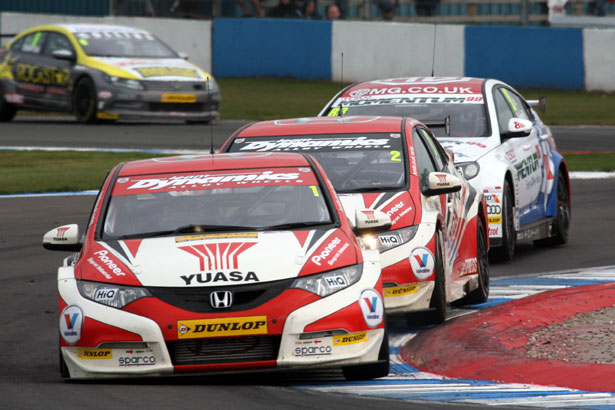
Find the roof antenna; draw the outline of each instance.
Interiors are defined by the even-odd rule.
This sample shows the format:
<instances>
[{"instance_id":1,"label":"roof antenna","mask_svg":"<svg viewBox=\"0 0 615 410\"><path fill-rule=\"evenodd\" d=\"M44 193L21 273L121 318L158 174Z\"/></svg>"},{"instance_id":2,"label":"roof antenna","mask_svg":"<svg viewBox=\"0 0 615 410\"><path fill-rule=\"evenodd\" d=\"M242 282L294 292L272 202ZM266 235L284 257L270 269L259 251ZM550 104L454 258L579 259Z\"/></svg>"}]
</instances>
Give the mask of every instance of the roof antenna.
<instances>
[{"instance_id":1,"label":"roof antenna","mask_svg":"<svg viewBox=\"0 0 615 410\"><path fill-rule=\"evenodd\" d=\"M344 54L345 53L341 52L341 85L340 83L342 90L344 87L344 76L343 78L344 72L344 68L343 64L344 60ZM343 96L340 103L340 107L338 112L338 116L342 116L342 118L344 114L343 103Z\"/></svg>"},{"instance_id":2,"label":"roof antenna","mask_svg":"<svg viewBox=\"0 0 615 410\"><path fill-rule=\"evenodd\" d=\"M431 76L434 77L435 65L436 44L437 26L437 24L434 24L434 37L433 44L432 61L432 65Z\"/></svg>"},{"instance_id":3,"label":"roof antenna","mask_svg":"<svg viewBox=\"0 0 615 410\"><path fill-rule=\"evenodd\" d=\"M210 115L209 126L210 124L210 153L212 156L215 152L214 149L213 128L213 120L212 103L211 105L212 100L210 90L210 76L208 76L206 82L208 98Z\"/></svg>"}]
</instances>

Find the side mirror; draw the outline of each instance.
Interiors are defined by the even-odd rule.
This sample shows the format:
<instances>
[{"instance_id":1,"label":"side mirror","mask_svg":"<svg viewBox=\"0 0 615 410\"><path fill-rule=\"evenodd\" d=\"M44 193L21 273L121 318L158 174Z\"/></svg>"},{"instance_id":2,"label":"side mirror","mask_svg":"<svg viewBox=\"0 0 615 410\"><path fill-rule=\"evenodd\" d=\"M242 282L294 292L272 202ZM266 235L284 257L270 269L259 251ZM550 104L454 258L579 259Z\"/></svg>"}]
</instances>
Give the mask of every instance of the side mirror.
<instances>
[{"instance_id":1,"label":"side mirror","mask_svg":"<svg viewBox=\"0 0 615 410\"><path fill-rule=\"evenodd\" d=\"M59 49L52 52L52 56L53 58L61 60L74 61L76 60L76 56L74 52L70 50L66 49Z\"/></svg>"},{"instance_id":2,"label":"side mirror","mask_svg":"<svg viewBox=\"0 0 615 410\"><path fill-rule=\"evenodd\" d=\"M533 125L531 121L519 118L512 118L508 121L506 133L503 133L503 137L507 138L524 137L530 135Z\"/></svg>"},{"instance_id":3,"label":"side mirror","mask_svg":"<svg viewBox=\"0 0 615 410\"><path fill-rule=\"evenodd\" d=\"M79 240L79 228L77 224L69 224L52 229L45 234L43 238L43 248L50 250L54 250L76 252L81 251L82 245Z\"/></svg>"},{"instance_id":4,"label":"side mirror","mask_svg":"<svg viewBox=\"0 0 615 410\"><path fill-rule=\"evenodd\" d=\"M454 175L446 173L440 172L430 172L428 178L428 188L422 192L427 196L432 196L450 193L459 191L461 189L462 185L461 179Z\"/></svg>"},{"instance_id":5,"label":"side mirror","mask_svg":"<svg viewBox=\"0 0 615 410\"><path fill-rule=\"evenodd\" d=\"M185 61L189 60L189 55L186 53L182 52L178 52L179 57L182 59L187 60Z\"/></svg>"},{"instance_id":6,"label":"side mirror","mask_svg":"<svg viewBox=\"0 0 615 410\"><path fill-rule=\"evenodd\" d=\"M354 232L358 235L375 234L389 230L392 224L390 216L381 211L369 209L357 209L355 212L355 223Z\"/></svg>"}]
</instances>

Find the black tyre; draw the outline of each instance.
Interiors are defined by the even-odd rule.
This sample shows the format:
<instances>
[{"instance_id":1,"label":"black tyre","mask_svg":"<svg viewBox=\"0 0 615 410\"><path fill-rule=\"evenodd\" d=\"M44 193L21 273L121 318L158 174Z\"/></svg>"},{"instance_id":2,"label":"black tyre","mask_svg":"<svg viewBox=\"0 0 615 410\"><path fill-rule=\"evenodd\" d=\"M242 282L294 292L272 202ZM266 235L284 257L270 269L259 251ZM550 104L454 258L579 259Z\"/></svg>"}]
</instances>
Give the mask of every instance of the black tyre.
<instances>
[{"instance_id":1,"label":"black tyre","mask_svg":"<svg viewBox=\"0 0 615 410\"><path fill-rule=\"evenodd\" d=\"M385 330L383 342L379 351L378 359L378 363L373 363L361 365L344 367L342 370L345 378L350 381L363 380L368 380L381 377L385 377L389 374L390 366L390 356L388 335Z\"/></svg>"},{"instance_id":2,"label":"black tyre","mask_svg":"<svg viewBox=\"0 0 615 410\"><path fill-rule=\"evenodd\" d=\"M70 378L70 374L68 368L62 355L61 348L59 348L59 366L60 374L62 378Z\"/></svg>"},{"instance_id":3,"label":"black tyre","mask_svg":"<svg viewBox=\"0 0 615 410\"><path fill-rule=\"evenodd\" d=\"M551 237L535 241L533 242L539 246L547 246L562 245L568 243L569 233L569 229L571 214L569 199L568 185L562 171L558 172L557 187L557 208L556 219L554 225L555 231L555 235Z\"/></svg>"},{"instance_id":4,"label":"black tyre","mask_svg":"<svg viewBox=\"0 0 615 410\"><path fill-rule=\"evenodd\" d=\"M91 79L86 77L79 81L76 86L73 96L73 108L75 116L79 122L92 124L97 122L97 107L96 92L94 84Z\"/></svg>"},{"instance_id":5,"label":"black tyre","mask_svg":"<svg viewBox=\"0 0 615 410\"><path fill-rule=\"evenodd\" d=\"M436 234L435 271L435 282L434 291L430 303L430 307L431 309L429 313L431 322L438 324L443 323L446 319L447 304L446 299L446 287L444 271L444 264L440 233L439 230Z\"/></svg>"},{"instance_id":6,"label":"black tyre","mask_svg":"<svg viewBox=\"0 0 615 410\"><path fill-rule=\"evenodd\" d=\"M477 219L477 251L478 287L469 293L463 298L457 301L455 304L460 305L479 304L487 301L489 294L489 283L490 279L489 274L489 265L487 251L487 243L483 223L479 216Z\"/></svg>"},{"instance_id":7,"label":"black tyre","mask_svg":"<svg viewBox=\"0 0 615 410\"><path fill-rule=\"evenodd\" d=\"M0 122L7 122L12 120L15 116L17 112L17 108L14 105L7 102L4 97L4 89L1 83L0 85Z\"/></svg>"},{"instance_id":8,"label":"black tyre","mask_svg":"<svg viewBox=\"0 0 615 410\"><path fill-rule=\"evenodd\" d=\"M514 201L512 189L507 179L504 183L504 188L502 198L502 244L498 247L492 248L491 253L495 260L505 262L513 260L516 244L516 233L514 225L513 205Z\"/></svg>"}]
</instances>

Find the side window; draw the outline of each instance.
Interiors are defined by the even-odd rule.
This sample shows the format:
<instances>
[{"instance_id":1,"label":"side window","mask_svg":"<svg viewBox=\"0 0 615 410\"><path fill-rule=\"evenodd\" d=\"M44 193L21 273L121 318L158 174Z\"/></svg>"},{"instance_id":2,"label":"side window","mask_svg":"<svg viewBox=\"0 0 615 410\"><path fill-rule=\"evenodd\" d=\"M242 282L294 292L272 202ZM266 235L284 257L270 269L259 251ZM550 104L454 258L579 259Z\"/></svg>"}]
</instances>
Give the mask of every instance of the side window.
<instances>
[{"instance_id":1,"label":"side window","mask_svg":"<svg viewBox=\"0 0 615 410\"><path fill-rule=\"evenodd\" d=\"M515 117L528 120L532 119L523 100L515 93L505 88L501 88L500 90L509 104L513 112Z\"/></svg>"},{"instance_id":2,"label":"side window","mask_svg":"<svg viewBox=\"0 0 615 410\"><path fill-rule=\"evenodd\" d=\"M26 52L39 54L41 52L41 48L46 36L46 32L39 32L41 31L33 33L26 35L22 44L21 51Z\"/></svg>"},{"instance_id":3,"label":"side window","mask_svg":"<svg viewBox=\"0 0 615 410\"><path fill-rule=\"evenodd\" d=\"M501 92L502 88L499 88L494 91L494 99L497 115L500 132L506 132L508 124L507 126L509 120L514 117L514 113L513 113L504 96Z\"/></svg>"},{"instance_id":4,"label":"side window","mask_svg":"<svg viewBox=\"0 0 615 410\"><path fill-rule=\"evenodd\" d=\"M44 47L43 53L46 55L51 55L54 51L63 49L65 50L74 51L71 43L69 39L64 35L59 33L53 32L49 32L48 35L47 40Z\"/></svg>"},{"instance_id":5,"label":"side window","mask_svg":"<svg viewBox=\"0 0 615 410\"><path fill-rule=\"evenodd\" d=\"M25 37L23 37L13 43L10 48L11 50L16 51L21 51L23 44L25 40Z\"/></svg>"},{"instance_id":6,"label":"side window","mask_svg":"<svg viewBox=\"0 0 615 410\"><path fill-rule=\"evenodd\" d=\"M447 156L445 152L441 146L433 137L430 132L425 129L421 127L419 131L426 142L429 150L434 160L438 171L443 171L447 163Z\"/></svg>"},{"instance_id":7,"label":"side window","mask_svg":"<svg viewBox=\"0 0 615 410\"><path fill-rule=\"evenodd\" d=\"M423 140L420 136L416 128L413 130L413 142L417 166L421 188L422 191L428 187L428 179L429 173L437 171L436 166L433 161L428 149Z\"/></svg>"}]
</instances>

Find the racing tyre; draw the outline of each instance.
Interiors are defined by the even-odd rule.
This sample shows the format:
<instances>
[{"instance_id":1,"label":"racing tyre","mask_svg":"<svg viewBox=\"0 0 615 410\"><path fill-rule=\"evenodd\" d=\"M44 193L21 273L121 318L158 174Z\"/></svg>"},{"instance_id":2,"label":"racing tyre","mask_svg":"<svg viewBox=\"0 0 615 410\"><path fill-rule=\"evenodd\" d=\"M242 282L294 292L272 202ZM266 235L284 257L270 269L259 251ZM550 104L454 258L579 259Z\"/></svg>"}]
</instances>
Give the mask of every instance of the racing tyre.
<instances>
[{"instance_id":1,"label":"racing tyre","mask_svg":"<svg viewBox=\"0 0 615 410\"><path fill-rule=\"evenodd\" d=\"M431 312L430 313L432 323L438 324L443 323L446 319L446 312L447 308L446 297L446 288L444 271L443 254L441 244L441 235L439 231L437 231L436 236L435 274L435 282L434 291L430 303Z\"/></svg>"},{"instance_id":2,"label":"racing tyre","mask_svg":"<svg viewBox=\"0 0 615 410\"><path fill-rule=\"evenodd\" d=\"M477 257L478 279L478 288L477 288L470 292L464 297L455 303L457 305L463 305L478 304L486 302L488 300L489 290L489 265L487 251L487 243L483 223L479 216L477 219Z\"/></svg>"},{"instance_id":3,"label":"racing tyre","mask_svg":"<svg viewBox=\"0 0 615 410\"><path fill-rule=\"evenodd\" d=\"M383 341L380 348L377 363L373 363L361 365L344 367L342 370L344 376L348 381L367 380L387 376L390 369L390 358L388 334L385 330Z\"/></svg>"},{"instance_id":4,"label":"racing tyre","mask_svg":"<svg viewBox=\"0 0 615 410\"><path fill-rule=\"evenodd\" d=\"M62 355L61 348L59 348L59 366L60 374L62 378L70 378L70 374L68 368L64 359Z\"/></svg>"},{"instance_id":5,"label":"racing tyre","mask_svg":"<svg viewBox=\"0 0 615 410\"><path fill-rule=\"evenodd\" d=\"M97 113L95 87L93 81L89 78L84 78L78 82L75 88L73 99L73 105L75 116L79 122L92 124L97 122Z\"/></svg>"},{"instance_id":6,"label":"racing tyre","mask_svg":"<svg viewBox=\"0 0 615 410\"><path fill-rule=\"evenodd\" d=\"M4 98L4 89L0 83L0 122L7 122L12 120L15 116L17 112L17 108L13 105L7 102Z\"/></svg>"},{"instance_id":7,"label":"racing tyre","mask_svg":"<svg viewBox=\"0 0 615 410\"><path fill-rule=\"evenodd\" d=\"M545 246L562 245L568 243L569 232L569 228L571 212L570 208L568 186L562 172L558 172L557 191L557 211L554 225L555 229L555 235L551 237L534 241L535 244L539 246Z\"/></svg>"},{"instance_id":8,"label":"racing tyre","mask_svg":"<svg viewBox=\"0 0 615 410\"><path fill-rule=\"evenodd\" d=\"M495 260L504 262L511 261L513 258L516 245L516 234L514 226L513 203L513 194L510 184L507 179L504 184L504 188L502 198L502 242L501 246L493 248L492 252Z\"/></svg>"}]
</instances>

